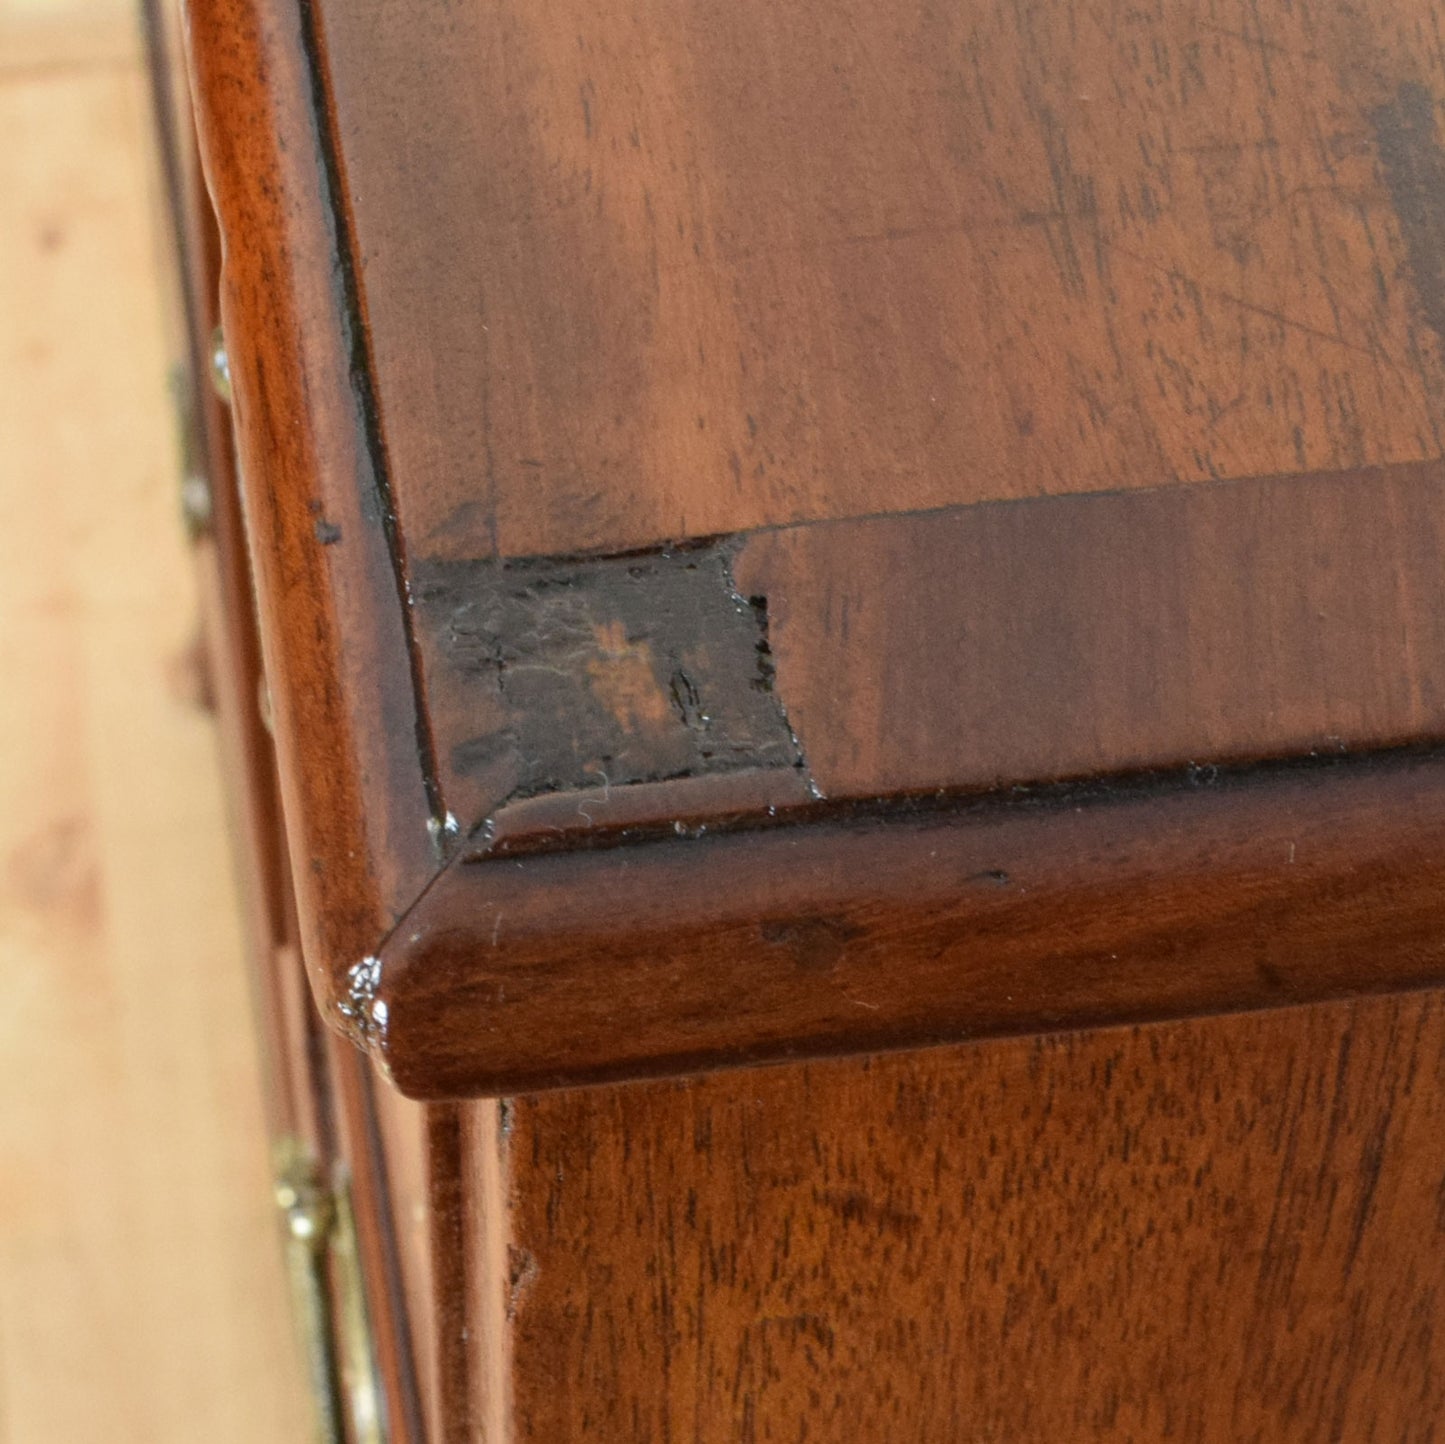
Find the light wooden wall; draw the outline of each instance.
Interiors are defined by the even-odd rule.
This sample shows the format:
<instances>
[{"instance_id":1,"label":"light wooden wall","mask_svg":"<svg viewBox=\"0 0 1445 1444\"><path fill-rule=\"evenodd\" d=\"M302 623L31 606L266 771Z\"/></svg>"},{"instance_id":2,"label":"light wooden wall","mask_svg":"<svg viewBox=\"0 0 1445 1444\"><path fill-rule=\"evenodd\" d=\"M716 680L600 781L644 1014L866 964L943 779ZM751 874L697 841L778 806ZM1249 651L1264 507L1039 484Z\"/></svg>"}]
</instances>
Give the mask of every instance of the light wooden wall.
<instances>
[{"instance_id":1,"label":"light wooden wall","mask_svg":"<svg viewBox=\"0 0 1445 1444\"><path fill-rule=\"evenodd\" d=\"M0 0L0 1028L0 1444L302 1440L306 1433L270 1199L248 991L242 968L212 725L185 697L196 603L177 516L177 459L166 385L167 349L145 79L132 4Z\"/></svg>"}]
</instances>

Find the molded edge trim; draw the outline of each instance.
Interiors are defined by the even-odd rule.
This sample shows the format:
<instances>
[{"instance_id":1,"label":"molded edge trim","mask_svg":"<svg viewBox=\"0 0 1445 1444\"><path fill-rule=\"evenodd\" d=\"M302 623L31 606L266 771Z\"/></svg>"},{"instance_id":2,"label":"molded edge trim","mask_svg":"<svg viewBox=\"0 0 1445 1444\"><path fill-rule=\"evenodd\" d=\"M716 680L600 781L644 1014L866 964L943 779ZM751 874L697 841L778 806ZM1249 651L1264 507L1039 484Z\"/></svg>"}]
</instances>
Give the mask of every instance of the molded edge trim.
<instances>
[{"instance_id":1,"label":"molded edge trim","mask_svg":"<svg viewBox=\"0 0 1445 1444\"><path fill-rule=\"evenodd\" d=\"M450 834L423 739L427 730L412 659L406 596L362 340L364 323L347 280L345 217L336 213L340 182L329 140L319 38L304 0L187 0L187 44L203 166L222 232L222 317L227 338L244 505L304 952L318 1002L332 1025L343 1025L351 965L369 954L436 874L439 843Z\"/></svg>"},{"instance_id":2,"label":"molded edge trim","mask_svg":"<svg viewBox=\"0 0 1445 1444\"><path fill-rule=\"evenodd\" d=\"M1051 790L1043 797L1001 798L634 843L591 850L511 856L459 855L382 947L374 1003L384 1020L369 1042L401 1091L417 1098L466 1097L689 1072L703 1069L1292 1004L1445 982L1445 755L1411 753Z\"/></svg>"}]
</instances>

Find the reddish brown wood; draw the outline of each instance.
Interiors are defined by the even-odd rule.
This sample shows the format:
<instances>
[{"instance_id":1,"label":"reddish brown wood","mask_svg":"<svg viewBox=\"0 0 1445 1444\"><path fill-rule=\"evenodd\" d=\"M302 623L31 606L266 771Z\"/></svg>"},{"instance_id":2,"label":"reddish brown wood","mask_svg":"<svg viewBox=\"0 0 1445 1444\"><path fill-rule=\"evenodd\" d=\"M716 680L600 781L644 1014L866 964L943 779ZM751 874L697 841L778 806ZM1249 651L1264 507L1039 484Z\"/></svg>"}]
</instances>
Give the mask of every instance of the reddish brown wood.
<instances>
[{"instance_id":1,"label":"reddish brown wood","mask_svg":"<svg viewBox=\"0 0 1445 1444\"><path fill-rule=\"evenodd\" d=\"M981 788L1198 763L1365 750L1445 737L1445 469L1432 464L979 506L762 532L704 548L575 562L427 565L416 612L447 792L468 819L488 819L495 835L619 825L623 818L723 820L755 789L754 813L804 800ZM659 798L654 783L683 773L692 781ZM750 700L749 726L738 725L739 697Z\"/></svg>"},{"instance_id":2,"label":"reddish brown wood","mask_svg":"<svg viewBox=\"0 0 1445 1444\"><path fill-rule=\"evenodd\" d=\"M1177 1440L1187 1444L1316 1444L1319 1440L1427 1441L1445 1418L1445 1337L1437 1323L1445 1270L1440 1200L1445 1190L1445 1015L1439 993L1238 1017L522 1098L510 1105L508 1136L480 1130L471 1172L490 1148L508 1160L512 1268L474 1295L473 1328L501 1312L512 1369L512 1439L630 1444L753 1444L767 1440Z\"/></svg>"},{"instance_id":3,"label":"reddish brown wood","mask_svg":"<svg viewBox=\"0 0 1445 1444\"><path fill-rule=\"evenodd\" d=\"M1322 470L1441 457L1445 296L1437 260L1439 201L1419 199L1436 182L1441 146L1428 101L1445 83L1432 6L1409 0L1279 6L1229 0L1208 8L1077 0L1032 9L992 0L943 7L923 0L738 0L723 6L640 0L621 11L580 1L479 0L441 8L352 0L318 4L370 316L382 413L404 526L418 548L462 557L564 554L745 530L759 525L1037 495Z\"/></svg>"},{"instance_id":4,"label":"reddish brown wood","mask_svg":"<svg viewBox=\"0 0 1445 1444\"><path fill-rule=\"evenodd\" d=\"M409 1091L443 1097L1424 987L1445 980L1445 780L1440 586L1445 197L1441 49L1428 4L1162 7L899 3L559 6L191 0L192 64L226 248L226 298L252 546L307 962L319 996ZM1438 1430L1441 993L1234 1016L425 1107L372 1099L360 1055L328 1043L397 1429L412 1434L406 1337L422 1363L427 1428L440 1439L1132 1438L1412 1440ZM666 616L632 588L670 542L709 565Z\"/></svg>"},{"instance_id":5,"label":"reddish brown wood","mask_svg":"<svg viewBox=\"0 0 1445 1444\"><path fill-rule=\"evenodd\" d=\"M1445 933L1438 922L1445 879L1445 761L1437 757L1296 769L1043 799L766 829L660 837L606 848L515 856L461 855L383 949L372 1047L403 1092L445 1097L686 1071L744 1061L849 1052L1068 1026L1252 1007L1438 982L1445 977Z\"/></svg>"},{"instance_id":6,"label":"reddish brown wood","mask_svg":"<svg viewBox=\"0 0 1445 1444\"><path fill-rule=\"evenodd\" d=\"M176 238L185 325L182 347L188 363L181 384L183 418L191 429L187 485L204 485L209 507L193 517L206 649L211 663L239 877L246 909L247 945L262 1036L272 1157L297 1148L313 1159L326 1186L350 1186L389 1439L398 1444L420 1444L428 1435L417 1392L418 1371L430 1376L430 1355L413 1347L409 1300L401 1287L397 1221L400 1194L392 1190L373 1098L376 1082L363 1057L332 1034L328 1041L311 1001L301 955L295 886L283 835L275 750L260 708L261 655L230 415L210 381L209 353L217 316L220 255L214 217L204 198L189 107L175 112L166 79L184 69L173 28L156 5L147 4L148 39ZM396 1108L417 1116L423 1110L397 1099Z\"/></svg>"},{"instance_id":7,"label":"reddish brown wood","mask_svg":"<svg viewBox=\"0 0 1445 1444\"><path fill-rule=\"evenodd\" d=\"M273 748L257 704L261 665L230 415L211 381L209 351L218 316L219 237L200 173L193 114L188 97L177 11L155 0L143 3L158 143L170 212L178 327L173 344L183 361L172 384L182 435L183 487L193 487L191 526L199 587L202 628L226 774L234 781L227 794L233 832L245 843L236 849L252 960L260 973L269 973L276 950L290 942L291 881L287 873ZM285 1069L287 1048L273 1047L275 1069ZM281 1086L278 1098L299 1098L304 1090ZM286 1030L279 1022L267 1032L274 1041ZM276 1126L291 1128L291 1122L278 1115Z\"/></svg>"},{"instance_id":8,"label":"reddish brown wood","mask_svg":"<svg viewBox=\"0 0 1445 1444\"><path fill-rule=\"evenodd\" d=\"M1445 467L1433 464L966 508L933 515L790 529L747 539L733 569L741 593L767 597L774 679L813 782L829 798L998 785L1174 765L1361 750L1445 736Z\"/></svg>"},{"instance_id":9,"label":"reddish brown wood","mask_svg":"<svg viewBox=\"0 0 1445 1444\"><path fill-rule=\"evenodd\" d=\"M1336 8L1317 18L1274 17L1256 53L1282 57L1263 83L1230 35L1105 9L1026 25L980 6L967 23L995 40L990 73L957 66L969 37L946 28L919 45L931 21L906 7L812 19L812 50L795 46L804 14L746 4L726 24L644 8L623 27L474 6L406 28L366 9L304 6L258 16L244 0L196 0L192 28L209 177L223 220L227 306L250 520L306 954L327 1016L369 1036L409 1087L424 1093L882 1044L970 1031L978 1010L936 1006L970 890L945 903L917 866L934 824L864 834L819 821L795 835L438 870L450 797L463 823L523 848L632 815L685 832L724 825L753 787L755 819L806 814L809 790L863 798L1366 747L1440 736L1440 554L1435 466L1392 468L968 510L923 519L893 516L763 533L698 571L682 631L638 637L642 609L609 611L608 573L647 563L567 563L583 643L529 649L527 611L487 581L485 551L564 551L699 530L666 522L668 474L712 517L721 374L679 359L686 330L715 358L738 355L771 469L750 478L714 518L727 526L975 499L1018 490L988 477L1052 476L1066 439L1072 474L1042 490L1436 456L1428 258L1438 142L1419 101L1434 62L1409 44L1412 21L1382 10L1367 30ZM759 919L782 936L813 936L818 918L848 917L847 950L881 946L910 917L883 1017L845 1019L821 972L774 985ZM1020 413L949 389L948 417L920 406L941 333L904 321L929 305L951 328L980 319L980 354L1003 387L1019 383L1005 337L1026 334L1047 306L1060 375L1028 367L1042 388ZM1075 996L1072 1010L1050 991L1051 926L1031 908L1035 1001L983 1026L1246 1005L1270 989L1201 965L1193 985ZM526 146L492 163L505 131L489 107L558 118L574 71L605 224L585 234L572 195ZM501 678L463 681L446 642L461 615L502 607L499 646L592 708L603 729L585 730L547 693L541 718L518 709ZM599 978L598 946L655 992L648 960L664 924L697 965L630 1043L587 1001L625 976ZM1349 296L1358 343L1291 310L1305 245ZM784 395L773 368L797 340L828 386L807 383L820 410L789 432L749 389ZM1213 297L1179 333L1154 291L1122 280L1128 235L1183 294ZM1416 950L1341 963L1319 987L1370 986L1430 975ZM1291 826L1266 788L1211 845L1246 852ZM412 574L460 557L460 613L413 615ZM1241 218L1221 190L1217 159L1266 155L1262 197ZM818 245L786 246L773 229L783 211L739 198L744 170L761 197L784 184ZM602 449L524 468L529 522L515 520L514 454L539 452L541 431ZM1134 878L1056 855L1073 908ZM720 82L748 34L780 42L747 96ZM1278 119L1262 150L1251 120L1211 102L1261 84ZM629 446L628 505L649 522L583 504ZM1214 377L1235 333L1246 363L1237 433ZM1071 66L1135 55L1113 90L1084 102ZM639 333L640 286L685 284L701 310L669 306ZM507 978L548 999L512 1028L488 1000ZM630 240L711 235L664 267L661 250L637 272ZM706 163L727 210L700 201L673 162ZM864 209L898 189L878 247L858 244ZM663 791L612 802L614 753L627 752L626 780ZM899 77L933 77L915 103L882 117ZM668 1041L667 1011L708 1016L693 1042ZM770 285L811 299L806 327L770 303ZM1320 191L1291 188L1320 147L1331 157ZM628 89L638 55L679 84ZM946 145L949 116L978 121L972 150ZM1007 285L998 255L980 261L980 236L1009 237ZM825 254L839 289L809 289L805 276ZM1216 285L1179 278L1238 271L1222 313ZM729 722L726 768L700 742ZM899 459L882 492L868 445ZM478 83L510 55L513 89ZM989 76L1018 70L1030 83L1005 96ZM1180 440L1206 414L1219 444ZM546 586L562 586L557 565L526 562ZM513 1051L501 1066L488 1037L505 1031ZM755 132L781 106L797 125Z\"/></svg>"},{"instance_id":10,"label":"reddish brown wood","mask_svg":"<svg viewBox=\"0 0 1445 1444\"><path fill-rule=\"evenodd\" d=\"M724 1002L761 962L701 942L688 1005L727 1020L701 1045L580 1050L565 1007L510 1034L535 1051L498 1072L474 988L491 976L495 909L486 888L439 871L448 806L514 848L629 816L691 830L731 823L748 788L757 821L821 794L857 799L1433 740L1442 734L1439 479L1433 457L1434 280L1423 239L1435 213L1437 141L1411 16L1387 6L1364 28L1340 8L1219 34L1189 19L1064 10L1029 25L980 5L957 32L912 9L813 17L815 46L797 47L804 11L745 5L725 22L643 8L616 34L583 15L543 20L480 4L424 20L321 5L254 13L244 0L197 0L191 17L211 180L227 233L226 290L244 463L254 472L252 535L307 957L328 1015L375 1039L414 1089L498 1088L601 1071L916 1039L919 1023L842 1025L828 989L740 1012ZM529 862L511 920L538 918L508 977L540 969L583 1012L598 985L594 946L605 918L610 956L651 956L657 905L615 879L618 859ZM1167 480L1190 487L804 526L713 544L679 612L620 599L647 558L509 564L564 605L534 614L484 556L601 547L726 527L1049 490L1150 487ZM648 849L627 864L690 897L717 889L707 870L729 848L778 859L731 875L736 915L806 932L838 891L832 823L793 838ZM500 104L594 164L601 226L584 228L565 174L526 146L498 147ZM942 332L920 322L923 295L958 346L976 321L996 391L950 381L936 412ZM752 419L769 464L719 486L723 404ZM948 955L948 938L916 924L919 944L894 960L905 1014L939 987L918 958ZM793 430L752 394L786 397L777 370L797 343L812 418ZM596 905L539 918L531 879L566 872ZM1297 286L1308 251L1346 302L1326 326ZM879 878L912 876L907 826L876 830ZM779 62L738 91L744 36L776 40ZM508 656L550 676L538 713L500 673ZM1008 346L1048 315L1049 351L1020 370ZM1219 100L1255 86L1269 102L1270 134ZM700 309L669 303L639 332L643 293L680 285ZM1086 54L1119 80L1085 102L1074 65ZM1234 208L1219 157L1262 187ZM1401 955L1360 975L1420 978L1419 958ZM773 875L786 847L792 916L778 916ZM629 88L641 54L677 87ZM663 216L682 216L683 249L664 266ZM543 436L588 440L537 469ZM1228 1005L1218 977L1176 1005ZM669 478L686 478L688 523L673 522ZM949 150L948 125L972 114L971 149ZM800 247L774 233L784 214L816 236ZM682 937L708 937L713 924L667 915ZM904 916L918 895L900 882L886 907ZM727 210L686 181L705 167ZM1138 990L1122 1014L1172 1006ZM1039 396L1002 408L998 397L1029 382ZM613 777L662 792L613 798ZM987 35L989 69L959 63ZM480 83L512 57L511 89ZM754 300L807 297L807 325L784 304ZM1223 484L1208 477L1271 471L1273 479ZM684 332L714 361L682 358ZM809 284L824 257L836 289ZM733 397L722 359L747 380ZM1098 998L1076 1017L1115 1016ZM884 116L883 95L916 98Z\"/></svg>"},{"instance_id":11,"label":"reddish brown wood","mask_svg":"<svg viewBox=\"0 0 1445 1444\"><path fill-rule=\"evenodd\" d=\"M371 390L358 356L361 323L348 288L344 218L332 207L334 173L316 109L319 92L315 43L296 5L269 6L263 15L242 0L197 0L189 6L190 55L207 181L222 224L222 298L262 640L305 956L319 997L330 1013L345 1000L349 973L425 884L436 864L429 829L441 810L430 777L425 726L412 684L399 547L390 524L384 461L370 423Z\"/></svg>"}]
</instances>

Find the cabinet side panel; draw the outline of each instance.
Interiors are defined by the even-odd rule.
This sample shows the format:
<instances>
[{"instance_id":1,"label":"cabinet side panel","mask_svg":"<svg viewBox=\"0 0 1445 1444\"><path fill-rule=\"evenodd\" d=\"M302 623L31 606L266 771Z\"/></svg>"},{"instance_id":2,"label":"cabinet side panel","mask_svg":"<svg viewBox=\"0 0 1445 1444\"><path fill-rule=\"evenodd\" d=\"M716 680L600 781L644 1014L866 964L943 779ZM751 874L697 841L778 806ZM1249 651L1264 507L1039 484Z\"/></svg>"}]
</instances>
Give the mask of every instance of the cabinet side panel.
<instances>
[{"instance_id":1,"label":"cabinet side panel","mask_svg":"<svg viewBox=\"0 0 1445 1444\"><path fill-rule=\"evenodd\" d=\"M1442 1409L1445 1346L1433 1324L1441 1287L1445 1184L1445 999L1432 993L1293 1010L539 1096L514 1106L512 1246L529 1261L524 1286L512 1291L516 1439L663 1441L1166 1438L1206 1441L1407 1438Z\"/></svg>"}]
</instances>

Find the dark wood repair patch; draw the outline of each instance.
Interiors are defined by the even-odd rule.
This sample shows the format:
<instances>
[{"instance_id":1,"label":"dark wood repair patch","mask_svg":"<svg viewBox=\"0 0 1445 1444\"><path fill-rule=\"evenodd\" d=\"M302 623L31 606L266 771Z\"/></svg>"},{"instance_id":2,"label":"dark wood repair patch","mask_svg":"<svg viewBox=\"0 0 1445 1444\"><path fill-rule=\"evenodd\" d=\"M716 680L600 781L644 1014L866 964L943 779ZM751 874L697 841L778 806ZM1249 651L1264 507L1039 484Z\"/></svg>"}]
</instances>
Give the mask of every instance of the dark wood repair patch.
<instances>
[{"instance_id":1,"label":"dark wood repair patch","mask_svg":"<svg viewBox=\"0 0 1445 1444\"><path fill-rule=\"evenodd\" d=\"M779 529L676 552L569 561L435 563L423 571L418 631L428 649L429 708L448 760L447 804L467 823L493 818L490 838L510 848L563 843L562 833L585 832L588 842L735 815L743 793L759 815L811 800L980 790L1144 770L1374 750L1445 737L1445 468L1434 463L980 506Z\"/></svg>"},{"instance_id":2,"label":"dark wood repair patch","mask_svg":"<svg viewBox=\"0 0 1445 1444\"><path fill-rule=\"evenodd\" d=\"M773 687L765 601L736 593L724 545L601 558L439 562L418 566L413 594L431 662L450 675L449 759L455 791L477 821L504 799L708 775L742 769L802 767L800 753Z\"/></svg>"}]
</instances>

